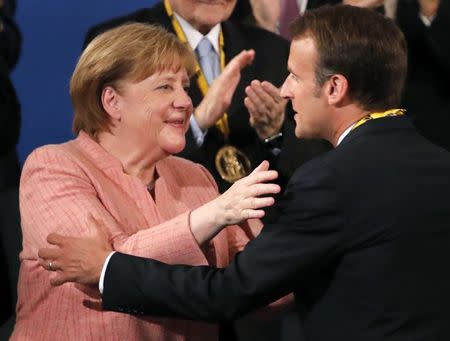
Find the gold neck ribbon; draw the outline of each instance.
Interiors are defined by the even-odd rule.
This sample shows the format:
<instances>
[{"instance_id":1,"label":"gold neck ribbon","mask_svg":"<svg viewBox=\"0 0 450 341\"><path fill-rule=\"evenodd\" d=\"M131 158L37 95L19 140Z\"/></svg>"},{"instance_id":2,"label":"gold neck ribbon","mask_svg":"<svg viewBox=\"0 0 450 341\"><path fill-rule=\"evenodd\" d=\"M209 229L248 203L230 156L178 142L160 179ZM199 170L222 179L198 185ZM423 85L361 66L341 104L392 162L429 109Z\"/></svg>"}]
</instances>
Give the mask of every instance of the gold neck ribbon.
<instances>
[{"instance_id":1,"label":"gold neck ribbon","mask_svg":"<svg viewBox=\"0 0 450 341\"><path fill-rule=\"evenodd\" d=\"M164 0L164 4L166 12L171 21L172 26L179 40L187 44L187 40L186 36L177 19L168 0ZM196 67L197 83L204 98L209 88L208 83L202 71L198 61L196 61ZM230 132L228 121L228 117L227 113L223 113L225 114L216 122L216 126L227 139ZM222 72L226 64L225 63L224 40L222 30L220 30L219 39L219 48L220 66Z\"/></svg>"},{"instance_id":2,"label":"gold neck ribbon","mask_svg":"<svg viewBox=\"0 0 450 341\"><path fill-rule=\"evenodd\" d=\"M364 124L368 121L386 117L391 117L404 115L406 111L405 109L390 109L383 112L377 112L371 113L363 117L358 121L355 124L352 129L353 130L360 126Z\"/></svg>"}]
</instances>

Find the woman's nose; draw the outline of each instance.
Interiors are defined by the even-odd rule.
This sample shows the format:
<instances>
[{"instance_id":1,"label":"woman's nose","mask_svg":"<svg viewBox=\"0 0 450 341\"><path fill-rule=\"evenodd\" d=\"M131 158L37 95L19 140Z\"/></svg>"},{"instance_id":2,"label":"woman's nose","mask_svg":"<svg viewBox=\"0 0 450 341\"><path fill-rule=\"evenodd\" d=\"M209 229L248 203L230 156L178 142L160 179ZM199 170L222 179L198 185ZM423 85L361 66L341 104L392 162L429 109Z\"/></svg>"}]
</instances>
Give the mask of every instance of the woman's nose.
<instances>
[{"instance_id":1,"label":"woman's nose","mask_svg":"<svg viewBox=\"0 0 450 341\"><path fill-rule=\"evenodd\" d=\"M187 109L192 107L192 101L185 89L182 89L176 93L176 97L174 103L175 107L182 109Z\"/></svg>"}]
</instances>

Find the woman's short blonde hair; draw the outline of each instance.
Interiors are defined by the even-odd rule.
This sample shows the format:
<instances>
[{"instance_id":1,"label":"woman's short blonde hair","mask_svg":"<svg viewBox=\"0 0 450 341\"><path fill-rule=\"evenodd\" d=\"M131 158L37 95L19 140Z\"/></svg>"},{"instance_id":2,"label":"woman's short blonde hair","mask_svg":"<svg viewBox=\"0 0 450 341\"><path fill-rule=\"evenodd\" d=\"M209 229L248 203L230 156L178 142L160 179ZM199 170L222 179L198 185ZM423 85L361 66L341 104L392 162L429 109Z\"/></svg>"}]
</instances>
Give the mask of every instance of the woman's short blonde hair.
<instances>
[{"instance_id":1,"label":"woman's short blonde hair","mask_svg":"<svg viewBox=\"0 0 450 341\"><path fill-rule=\"evenodd\" d=\"M178 40L176 36L161 27L142 23L132 23L123 25L105 32L98 36L86 47L77 64L70 83L70 94L74 110L73 131L76 135L82 130L94 137L101 131L110 131L111 122L109 116L104 110L101 100L102 91L107 86L111 86L120 92L119 82L125 80L133 82L139 82L157 72L168 70L178 71L183 66L191 77L195 70L195 57L190 47Z\"/></svg>"}]
</instances>

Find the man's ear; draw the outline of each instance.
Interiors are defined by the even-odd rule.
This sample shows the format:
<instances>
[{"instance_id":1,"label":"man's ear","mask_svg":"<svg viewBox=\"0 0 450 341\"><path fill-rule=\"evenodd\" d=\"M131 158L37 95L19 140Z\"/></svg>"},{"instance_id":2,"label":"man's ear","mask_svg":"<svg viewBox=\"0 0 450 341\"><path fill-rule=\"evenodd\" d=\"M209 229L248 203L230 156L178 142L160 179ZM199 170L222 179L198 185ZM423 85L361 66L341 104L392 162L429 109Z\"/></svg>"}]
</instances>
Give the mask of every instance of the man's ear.
<instances>
[{"instance_id":1,"label":"man's ear","mask_svg":"<svg viewBox=\"0 0 450 341\"><path fill-rule=\"evenodd\" d=\"M330 77L327 82L326 90L326 94L328 99L328 104L338 106L345 100L349 93L348 81L343 75L339 74L335 74Z\"/></svg>"},{"instance_id":2,"label":"man's ear","mask_svg":"<svg viewBox=\"0 0 450 341\"><path fill-rule=\"evenodd\" d=\"M102 105L106 113L110 116L113 121L119 121L119 123L121 119L120 102L120 96L114 88L110 86L106 86L103 90L101 95L101 99Z\"/></svg>"}]
</instances>

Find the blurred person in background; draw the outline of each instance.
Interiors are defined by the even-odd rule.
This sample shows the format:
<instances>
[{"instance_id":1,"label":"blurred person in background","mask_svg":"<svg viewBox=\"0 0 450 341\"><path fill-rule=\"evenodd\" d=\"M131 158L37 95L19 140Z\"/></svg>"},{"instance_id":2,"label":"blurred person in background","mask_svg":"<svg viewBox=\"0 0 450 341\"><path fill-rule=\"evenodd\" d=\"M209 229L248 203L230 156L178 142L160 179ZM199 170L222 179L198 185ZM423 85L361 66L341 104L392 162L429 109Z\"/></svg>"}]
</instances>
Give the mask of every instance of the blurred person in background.
<instances>
[{"instance_id":1,"label":"blurred person in background","mask_svg":"<svg viewBox=\"0 0 450 341\"><path fill-rule=\"evenodd\" d=\"M296 0L241 0L238 4L235 13L233 13L233 19L238 20L243 20L254 24L269 31L279 34L290 41L291 37L289 27L293 20L295 20L299 14L303 14L308 9L312 9L327 5L331 5L344 4L381 10L385 1L386 0Z\"/></svg>"},{"instance_id":2,"label":"blurred person in background","mask_svg":"<svg viewBox=\"0 0 450 341\"><path fill-rule=\"evenodd\" d=\"M19 57L21 44L21 35L13 19L16 8L16 2L12 0L0 1L0 271L2 280L0 286L2 294L2 303L0 309L0 339L6 339L9 335L14 324L14 309L17 295L16 290L19 265L18 256L21 244L18 197L18 189L20 170L16 149L19 137L20 123L20 105L10 78L10 73L16 64Z\"/></svg>"},{"instance_id":3,"label":"blurred person in background","mask_svg":"<svg viewBox=\"0 0 450 341\"><path fill-rule=\"evenodd\" d=\"M403 101L404 106L408 109L408 113L418 131L432 142L450 151L450 90L448 85L450 81L450 47L448 35L450 28L450 2L446 0L400 0L397 7L396 19L406 38L408 45L408 55L409 59L408 74Z\"/></svg>"}]
</instances>

